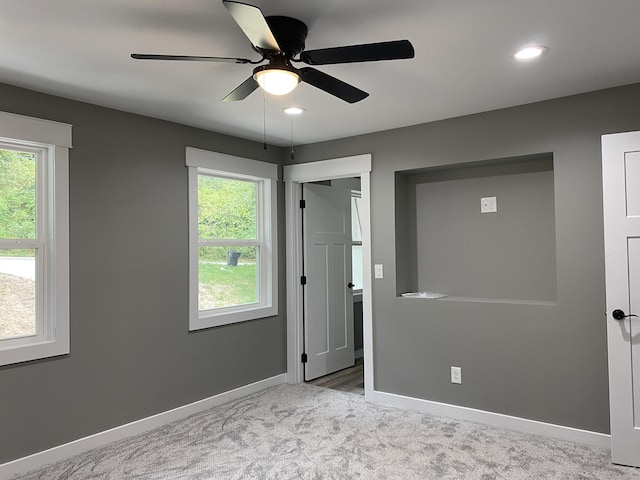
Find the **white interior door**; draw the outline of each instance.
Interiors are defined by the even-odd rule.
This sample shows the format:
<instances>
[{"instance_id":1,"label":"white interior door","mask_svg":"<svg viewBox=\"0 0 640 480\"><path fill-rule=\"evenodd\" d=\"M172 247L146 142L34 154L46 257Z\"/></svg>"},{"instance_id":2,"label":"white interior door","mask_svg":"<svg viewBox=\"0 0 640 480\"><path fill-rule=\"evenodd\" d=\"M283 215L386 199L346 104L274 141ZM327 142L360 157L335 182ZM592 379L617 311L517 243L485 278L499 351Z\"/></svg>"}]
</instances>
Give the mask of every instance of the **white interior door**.
<instances>
[{"instance_id":1,"label":"white interior door","mask_svg":"<svg viewBox=\"0 0 640 480\"><path fill-rule=\"evenodd\" d=\"M640 468L640 318L634 315L640 315L640 131L602 136L603 164L603 187L605 242L607 321L610 394L612 462Z\"/></svg>"},{"instance_id":2,"label":"white interior door","mask_svg":"<svg viewBox=\"0 0 640 480\"><path fill-rule=\"evenodd\" d=\"M305 317L304 336L307 359L305 366L305 380L310 380L351 366L355 364L354 344L353 303L351 271L351 193L349 189L315 184L303 184L303 197L306 205L303 211L304 265L306 280L304 306Z\"/></svg>"}]
</instances>

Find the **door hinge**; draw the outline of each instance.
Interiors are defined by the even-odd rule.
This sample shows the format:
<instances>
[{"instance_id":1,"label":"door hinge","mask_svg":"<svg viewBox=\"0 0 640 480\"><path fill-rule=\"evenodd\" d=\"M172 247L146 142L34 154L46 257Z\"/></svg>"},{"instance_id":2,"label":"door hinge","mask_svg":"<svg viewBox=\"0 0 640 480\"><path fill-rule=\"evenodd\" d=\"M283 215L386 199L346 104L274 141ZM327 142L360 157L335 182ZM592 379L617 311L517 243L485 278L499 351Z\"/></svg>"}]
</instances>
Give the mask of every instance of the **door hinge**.
<instances>
[{"instance_id":1,"label":"door hinge","mask_svg":"<svg viewBox=\"0 0 640 480\"><path fill-rule=\"evenodd\" d=\"M301 285L306 285L307 283L307 277L305 276L301 276L300 282L301 280Z\"/></svg>"},{"instance_id":2,"label":"door hinge","mask_svg":"<svg viewBox=\"0 0 640 480\"><path fill-rule=\"evenodd\" d=\"M306 208L306 201L303 199L301 199L300 202L300 208L302 209Z\"/></svg>"},{"instance_id":3,"label":"door hinge","mask_svg":"<svg viewBox=\"0 0 640 480\"><path fill-rule=\"evenodd\" d=\"M307 363L308 359L306 352L305 354L304 352L301 356L301 362L303 363Z\"/></svg>"}]
</instances>

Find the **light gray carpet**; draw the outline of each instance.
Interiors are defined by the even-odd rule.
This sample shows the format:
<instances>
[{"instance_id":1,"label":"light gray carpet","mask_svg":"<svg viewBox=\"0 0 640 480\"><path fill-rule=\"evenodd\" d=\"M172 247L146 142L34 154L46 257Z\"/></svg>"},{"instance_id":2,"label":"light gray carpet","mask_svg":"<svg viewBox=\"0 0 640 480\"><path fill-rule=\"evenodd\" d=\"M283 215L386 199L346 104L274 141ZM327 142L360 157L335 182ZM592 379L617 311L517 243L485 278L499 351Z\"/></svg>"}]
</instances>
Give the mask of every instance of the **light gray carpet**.
<instances>
[{"instance_id":1,"label":"light gray carpet","mask_svg":"<svg viewBox=\"0 0 640 480\"><path fill-rule=\"evenodd\" d=\"M16 478L22 479L118 479L385 479L475 479L479 480L558 479L640 479L640 470L610 464L608 451L451 419L431 416L413 411L367 403L362 396L306 385L282 385L223 405L147 433L108 445Z\"/></svg>"}]
</instances>

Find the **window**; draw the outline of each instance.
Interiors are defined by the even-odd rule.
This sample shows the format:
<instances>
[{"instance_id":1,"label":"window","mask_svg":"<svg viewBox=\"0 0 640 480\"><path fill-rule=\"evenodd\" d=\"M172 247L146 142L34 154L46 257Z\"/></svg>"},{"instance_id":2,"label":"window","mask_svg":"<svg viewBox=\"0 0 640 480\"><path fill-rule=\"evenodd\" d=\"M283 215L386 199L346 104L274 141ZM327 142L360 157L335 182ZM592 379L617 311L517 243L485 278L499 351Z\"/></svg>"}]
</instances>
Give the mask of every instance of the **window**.
<instances>
[{"instance_id":1,"label":"window","mask_svg":"<svg viewBox=\"0 0 640 480\"><path fill-rule=\"evenodd\" d=\"M362 235L360 215L361 207L361 192L352 190L351 197L351 211L352 233L352 281L354 285L353 289L354 293L361 293L363 286L363 262L362 239Z\"/></svg>"},{"instance_id":2,"label":"window","mask_svg":"<svg viewBox=\"0 0 640 480\"><path fill-rule=\"evenodd\" d=\"M186 164L189 170L190 306L190 331L275 315L277 311L276 201L277 179L277 165L187 147Z\"/></svg>"},{"instance_id":3,"label":"window","mask_svg":"<svg viewBox=\"0 0 640 480\"><path fill-rule=\"evenodd\" d=\"M68 150L71 145L71 126L27 117L0 112L0 365L4 365L69 353L68 224Z\"/></svg>"}]
</instances>

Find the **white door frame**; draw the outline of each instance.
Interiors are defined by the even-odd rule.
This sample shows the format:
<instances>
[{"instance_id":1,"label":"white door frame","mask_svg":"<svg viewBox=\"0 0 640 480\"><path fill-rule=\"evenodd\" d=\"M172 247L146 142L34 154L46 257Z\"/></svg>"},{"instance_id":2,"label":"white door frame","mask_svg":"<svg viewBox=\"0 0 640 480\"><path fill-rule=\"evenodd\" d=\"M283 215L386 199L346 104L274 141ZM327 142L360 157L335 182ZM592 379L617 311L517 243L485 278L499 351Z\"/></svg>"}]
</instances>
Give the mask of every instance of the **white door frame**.
<instances>
[{"instance_id":1,"label":"white door frame","mask_svg":"<svg viewBox=\"0 0 640 480\"><path fill-rule=\"evenodd\" d=\"M285 183L286 225L287 319L287 381L293 385L304 382L301 358L303 351L303 309L302 296L303 288L299 281L302 274L302 228L299 204L301 199L301 183L355 177L360 177L362 205L361 219L363 254L363 334L365 399L372 400L374 391L372 316L372 279L370 209L370 188L371 154L360 155L287 166L282 170Z\"/></svg>"}]
</instances>

